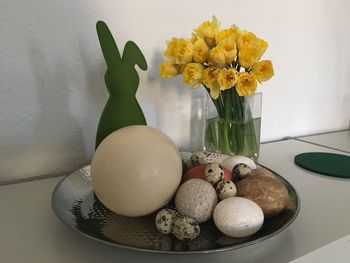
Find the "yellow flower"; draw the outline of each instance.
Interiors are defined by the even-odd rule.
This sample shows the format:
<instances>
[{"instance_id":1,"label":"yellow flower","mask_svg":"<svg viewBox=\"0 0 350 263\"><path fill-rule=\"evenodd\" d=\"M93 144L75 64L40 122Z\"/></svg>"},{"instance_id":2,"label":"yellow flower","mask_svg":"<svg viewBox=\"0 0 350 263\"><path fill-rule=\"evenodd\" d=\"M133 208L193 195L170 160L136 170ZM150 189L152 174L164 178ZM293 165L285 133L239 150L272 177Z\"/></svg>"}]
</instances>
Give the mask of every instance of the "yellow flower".
<instances>
[{"instance_id":1,"label":"yellow flower","mask_svg":"<svg viewBox=\"0 0 350 263\"><path fill-rule=\"evenodd\" d=\"M220 24L216 18L217 17L213 16L212 21L206 21L201 24L198 28L194 30L200 38L204 39L208 46L211 48L215 46L215 37L219 30L219 26Z\"/></svg>"},{"instance_id":2,"label":"yellow flower","mask_svg":"<svg viewBox=\"0 0 350 263\"><path fill-rule=\"evenodd\" d=\"M274 74L273 66L271 61L269 60L264 60L259 62L258 62L255 64L254 64L250 73L255 76L258 81L260 82L269 80Z\"/></svg>"},{"instance_id":3,"label":"yellow flower","mask_svg":"<svg viewBox=\"0 0 350 263\"><path fill-rule=\"evenodd\" d=\"M239 51L245 47L250 46L256 45L255 44L257 38L254 33L246 31L242 31L244 32L241 32L238 38L237 42L237 46L239 50Z\"/></svg>"},{"instance_id":4,"label":"yellow flower","mask_svg":"<svg viewBox=\"0 0 350 263\"><path fill-rule=\"evenodd\" d=\"M232 62L233 62L236 57L237 53L236 44L234 38L235 37L229 36L231 37L227 37L220 42L219 46L221 46L224 50L225 63L228 64Z\"/></svg>"},{"instance_id":5,"label":"yellow flower","mask_svg":"<svg viewBox=\"0 0 350 263\"><path fill-rule=\"evenodd\" d=\"M209 68L205 68L203 72L203 84L210 89L210 94L213 99L217 99L219 97L220 91L220 86L217 80L218 80L218 74L220 73L220 69L219 69L215 67L207 67Z\"/></svg>"},{"instance_id":6,"label":"yellow flower","mask_svg":"<svg viewBox=\"0 0 350 263\"><path fill-rule=\"evenodd\" d=\"M199 38L197 38L197 39L194 43L194 49L193 58L194 62L203 63L207 61L209 54L209 48L208 46L203 39Z\"/></svg>"},{"instance_id":7,"label":"yellow flower","mask_svg":"<svg viewBox=\"0 0 350 263\"><path fill-rule=\"evenodd\" d=\"M259 59L260 59L266 50L268 46L268 44L265 40L258 38L257 41L257 46Z\"/></svg>"},{"instance_id":8,"label":"yellow flower","mask_svg":"<svg viewBox=\"0 0 350 263\"><path fill-rule=\"evenodd\" d=\"M230 26L232 27L223 30L219 32L216 36L216 44L218 44L223 40L228 37L233 37L235 41L238 39L240 31L238 27L235 25Z\"/></svg>"},{"instance_id":9,"label":"yellow flower","mask_svg":"<svg viewBox=\"0 0 350 263\"><path fill-rule=\"evenodd\" d=\"M221 70L215 67L211 66L204 69L203 74L203 81L204 85L210 88L210 86L217 82L218 75L220 71Z\"/></svg>"},{"instance_id":10,"label":"yellow flower","mask_svg":"<svg viewBox=\"0 0 350 263\"><path fill-rule=\"evenodd\" d=\"M256 37L253 33L249 32L242 32L239 37L237 41L238 52L238 56L239 64L244 67L246 68L250 68L253 64L257 63L265 51L268 45L267 42L262 39Z\"/></svg>"},{"instance_id":11,"label":"yellow flower","mask_svg":"<svg viewBox=\"0 0 350 263\"><path fill-rule=\"evenodd\" d=\"M219 68L223 68L224 67L226 63L225 58L225 49L221 46L217 46L210 50L209 57L209 64L212 65L213 65Z\"/></svg>"},{"instance_id":12,"label":"yellow flower","mask_svg":"<svg viewBox=\"0 0 350 263\"><path fill-rule=\"evenodd\" d=\"M178 65L175 64L167 61L164 61L164 62L160 64L160 76L163 78L171 78L177 76L179 73L179 69Z\"/></svg>"},{"instance_id":13,"label":"yellow flower","mask_svg":"<svg viewBox=\"0 0 350 263\"><path fill-rule=\"evenodd\" d=\"M257 83L255 76L246 72L240 72L238 76L238 80L236 84L236 90L239 96L249 96L255 94Z\"/></svg>"},{"instance_id":14,"label":"yellow flower","mask_svg":"<svg viewBox=\"0 0 350 263\"><path fill-rule=\"evenodd\" d=\"M203 73L204 67L202 64L196 63L191 63L187 64L182 73L184 78L183 81L186 84L193 85L191 86L195 88L197 87L201 84L203 77Z\"/></svg>"},{"instance_id":15,"label":"yellow flower","mask_svg":"<svg viewBox=\"0 0 350 263\"><path fill-rule=\"evenodd\" d=\"M194 51L193 44L190 40L185 40L181 39L177 41L177 42L174 53L175 53L175 63L178 64L186 64L190 62L192 62L193 52Z\"/></svg>"},{"instance_id":16,"label":"yellow flower","mask_svg":"<svg viewBox=\"0 0 350 263\"><path fill-rule=\"evenodd\" d=\"M218 82L220 86L220 90L224 90L228 89L232 87L237 83L238 79L238 74L237 70L233 68L229 68L228 70L221 70L218 75Z\"/></svg>"},{"instance_id":17,"label":"yellow flower","mask_svg":"<svg viewBox=\"0 0 350 263\"><path fill-rule=\"evenodd\" d=\"M245 68L249 68L259 60L257 49L253 47L246 47L243 49L239 50L238 55L238 60L240 65Z\"/></svg>"},{"instance_id":18,"label":"yellow flower","mask_svg":"<svg viewBox=\"0 0 350 263\"><path fill-rule=\"evenodd\" d=\"M175 50L179 39L174 37L169 41L167 41L167 48L165 52L164 53L165 56L171 61L175 61Z\"/></svg>"}]
</instances>

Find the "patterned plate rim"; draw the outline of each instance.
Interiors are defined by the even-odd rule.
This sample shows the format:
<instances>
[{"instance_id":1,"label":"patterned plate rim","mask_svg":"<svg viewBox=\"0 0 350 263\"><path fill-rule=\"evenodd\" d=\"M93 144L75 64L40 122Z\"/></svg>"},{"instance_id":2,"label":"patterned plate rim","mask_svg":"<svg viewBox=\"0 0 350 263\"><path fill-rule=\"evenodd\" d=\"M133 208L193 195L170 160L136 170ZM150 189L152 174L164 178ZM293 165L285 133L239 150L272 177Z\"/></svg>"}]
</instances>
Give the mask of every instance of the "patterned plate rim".
<instances>
[{"instance_id":1,"label":"patterned plate rim","mask_svg":"<svg viewBox=\"0 0 350 263\"><path fill-rule=\"evenodd\" d=\"M284 185L288 185L293 191L295 196L296 202L296 207L294 215L281 227L273 232L257 239L238 244L227 246L220 248L190 251L176 251L156 250L124 245L118 243L106 241L89 234L85 233L77 228L72 226L63 219L60 214L56 209L55 201L57 194L58 190L64 181L77 172L82 172L83 174L82 168L75 171L62 178L56 186L52 194L51 201L51 206L54 213L59 219L63 224L86 237L96 241L104 243L115 247L129 250L133 251L160 254L176 254L180 255L199 254L204 254L222 252L233 250L256 244L266 240L278 234L284 230L290 225L292 224L295 219L298 215L300 210L300 198L298 193L292 184L286 179L274 171L267 167L256 162L256 164L270 171L275 175L282 181Z\"/></svg>"}]
</instances>

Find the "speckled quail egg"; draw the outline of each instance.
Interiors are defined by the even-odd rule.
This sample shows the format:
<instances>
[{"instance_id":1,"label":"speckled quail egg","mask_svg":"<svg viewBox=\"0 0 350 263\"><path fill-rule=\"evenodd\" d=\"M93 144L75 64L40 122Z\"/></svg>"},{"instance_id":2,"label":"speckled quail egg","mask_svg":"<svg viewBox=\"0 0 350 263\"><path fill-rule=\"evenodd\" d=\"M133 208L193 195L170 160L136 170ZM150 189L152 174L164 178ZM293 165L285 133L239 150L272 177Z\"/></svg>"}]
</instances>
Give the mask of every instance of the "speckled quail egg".
<instances>
[{"instance_id":1,"label":"speckled quail egg","mask_svg":"<svg viewBox=\"0 0 350 263\"><path fill-rule=\"evenodd\" d=\"M237 191L235 184L232 181L228 180L223 180L219 181L216 187L216 191L218 196L220 200L223 200L227 198L232 197L236 195Z\"/></svg>"},{"instance_id":2,"label":"speckled quail egg","mask_svg":"<svg viewBox=\"0 0 350 263\"><path fill-rule=\"evenodd\" d=\"M190 169L186 172L185 173L182 178L182 183L183 183L191 179L196 179L194 178L200 179L204 179L205 169L207 168L208 164L203 164L199 165ZM223 168L224 174L224 179L229 180L233 180L231 171L227 170L228 169Z\"/></svg>"},{"instance_id":3,"label":"speckled quail egg","mask_svg":"<svg viewBox=\"0 0 350 263\"><path fill-rule=\"evenodd\" d=\"M224 171L217 162L213 162L208 164L204 172L204 178L205 180L213 185L214 185L218 182L224 178Z\"/></svg>"},{"instance_id":4,"label":"speckled quail egg","mask_svg":"<svg viewBox=\"0 0 350 263\"><path fill-rule=\"evenodd\" d=\"M198 236L200 232L200 228L198 224L194 219L187 217L182 217L175 220L173 228L173 233L177 239L182 240L190 240L194 239Z\"/></svg>"},{"instance_id":5,"label":"speckled quail egg","mask_svg":"<svg viewBox=\"0 0 350 263\"><path fill-rule=\"evenodd\" d=\"M190 159L190 163L191 167L197 166L197 165L205 163L206 154L205 156L204 152L200 151L196 151L194 152L193 152Z\"/></svg>"},{"instance_id":6,"label":"speckled quail egg","mask_svg":"<svg viewBox=\"0 0 350 263\"><path fill-rule=\"evenodd\" d=\"M219 163L230 157L231 156L219 153L209 152L204 151L205 157L206 155L205 159L206 163L214 162L218 162Z\"/></svg>"},{"instance_id":7,"label":"speckled quail egg","mask_svg":"<svg viewBox=\"0 0 350 263\"><path fill-rule=\"evenodd\" d=\"M180 215L190 217L194 219L199 223L204 222L211 218L213 210L217 203L217 195L215 189L211 184L204 180L200 179L191 179L182 184L179 188L175 196L175 204L176 208Z\"/></svg>"},{"instance_id":8,"label":"speckled quail egg","mask_svg":"<svg viewBox=\"0 0 350 263\"><path fill-rule=\"evenodd\" d=\"M235 181L238 181L243 179L247 177L252 175L252 170L247 164L243 163L237 163L233 168L232 172L235 176Z\"/></svg>"},{"instance_id":9,"label":"speckled quail egg","mask_svg":"<svg viewBox=\"0 0 350 263\"><path fill-rule=\"evenodd\" d=\"M190 158L187 162L185 162L188 169L197 166L201 164L207 164L211 162L217 162L219 163L226 159L230 157L231 156L225 155L226 154L199 151L194 151L196 152L193 152ZM232 170L231 168L230 172Z\"/></svg>"},{"instance_id":10,"label":"speckled quail egg","mask_svg":"<svg viewBox=\"0 0 350 263\"><path fill-rule=\"evenodd\" d=\"M256 169L256 165L253 160L245 156L235 155L237 156L232 156L226 159L219 164L232 172L233 167L237 164L241 163L245 163L247 165L252 169Z\"/></svg>"},{"instance_id":11,"label":"speckled quail egg","mask_svg":"<svg viewBox=\"0 0 350 263\"><path fill-rule=\"evenodd\" d=\"M158 231L163 234L168 234L172 233L174 223L177 218L176 211L168 208L163 208L157 213L155 221Z\"/></svg>"}]
</instances>

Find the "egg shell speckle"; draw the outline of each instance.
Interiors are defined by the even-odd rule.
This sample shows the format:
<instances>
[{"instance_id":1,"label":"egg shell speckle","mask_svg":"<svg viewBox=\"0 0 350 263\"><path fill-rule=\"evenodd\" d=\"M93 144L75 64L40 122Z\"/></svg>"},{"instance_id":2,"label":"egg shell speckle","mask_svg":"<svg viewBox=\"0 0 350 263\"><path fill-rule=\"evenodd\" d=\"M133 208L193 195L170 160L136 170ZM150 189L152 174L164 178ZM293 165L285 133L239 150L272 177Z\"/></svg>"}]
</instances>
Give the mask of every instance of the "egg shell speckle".
<instances>
[{"instance_id":1,"label":"egg shell speckle","mask_svg":"<svg viewBox=\"0 0 350 263\"><path fill-rule=\"evenodd\" d=\"M204 153L206 157L205 156L205 161L208 163L213 162L217 162L219 163L226 159L230 157L231 156L219 153L208 152L204 152Z\"/></svg>"},{"instance_id":2,"label":"egg shell speckle","mask_svg":"<svg viewBox=\"0 0 350 263\"><path fill-rule=\"evenodd\" d=\"M200 179L191 179L182 184L179 188L176 194L175 199L175 205L179 213L183 216L190 217L194 219L199 223L204 222L211 218L213 210L217 203L217 195L214 187L209 183L204 180Z\"/></svg>"},{"instance_id":3,"label":"egg shell speckle","mask_svg":"<svg viewBox=\"0 0 350 263\"><path fill-rule=\"evenodd\" d=\"M175 220L173 229L173 233L177 239L181 240L190 239L190 240L194 239L198 236L200 232L200 228L198 224L194 219L187 217L183 217Z\"/></svg>"},{"instance_id":4,"label":"egg shell speckle","mask_svg":"<svg viewBox=\"0 0 350 263\"><path fill-rule=\"evenodd\" d=\"M238 181L243 179L247 177L252 175L252 169L247 164L243 163L239 163L234 166L232 171L235 175L235 180Z\"/></svg>"},{"instance_id":5,"label":"egg shell speckle","mask_svg":"<svg viewBox=\"0 0 350 263\"><path fill-rule=\"evenodd\" d=\"M204 179L213 185L214 185L224 178L224 171L217 162L213 162L208 164L204 172Z\"/></svg>"},{"instance_id":6,"label":"egg shell speckle","mask_svg":"<svg viewBox=\"0 0 350 263\"><path fill-rule=\"evenodd\" d=\"M158 231L163 234L168 234L172 233L174 223L177 218L176 213L176 211L171 209L165 208L163 209L162 209L157 213L155 221Z\"/></svg>"},{"instance_id":7,"label":"egg shell speckle","mask_svg":"<svg viewBox=\"0 0 350 263\"><path fill-rule=\"evenodd\" d=\"M193 152L190 158L190 163L192 167L195 166L199 165L200 164L206 163L206 159L205 161L206 156L205 156L204 152L198 151L194 152Z\"/></svg>"},{"instance_id":8,"label":"egg shell speckle","mask_svg":"<svg viewBox=\"0 0 350 263\"><path fill-rule=\"evenodd\" d=\"M222 180L217 184L216 189L216 191L218 196L220 200L223 200L230 197L234 197L236 195L237 191L235 184L232 181L228 180Z\"/></svg>"},{"instance_id":9,"label":"egg shell speckle","mask_svg":"<svg viewBox=\"0 0 350 263\"><path fill-rule=\"evenodd\" d=\"M194 178L200 179L204 179L205 171L206 168L208 164L202 164L192 168L185 173L182 178L182 183L183 183L191 179L196 179ZM225 168L223 168L224 172L224 179L231 180L233 179L231 171L230 171Z\"/></svg>"},{"instance_id":10,"label":"egg shell speckle","mask_svg":"<svg viewBox=\"0 0 350 263\"><path fill-rule=\"evenodd\" d=\"M197 166L201 164L207 164L213 162L217 162L219 163L231 156L228 155L217 153L198 151L194 151L196 152L193 152L189 159L186 163L187 168L191 168Z\"/></svg>"},{"instance_id":11,"label":"egg shell speckle","mask_svg":"<svg viewBox=\"0 0 350 263\"><path fill-rule=\"evenodd\" d=\"M264 220L264 216L262 211L260 207L254 202L248 199L240 197L230 197L220 202L215 208L213 214L213 219L216 226L220 231L226 235L233 237L244 237L249 236L255 233L260 229L263 224Z\"/></svg>"},{"instance_id":12,"label":"egg shell speckle","mask_svg":"<svg viewBox=\"0 0 350 263\"><path fill-rule=\"evenodd\" d=\"M234 166L240 163L243 163L247 165L252 169L256 169L256 165L253 160L245 156L235 155L237 156L232 156L226 159L220 163L222 166L231 171L232 171Z\"/></svg>"}]
</instances>

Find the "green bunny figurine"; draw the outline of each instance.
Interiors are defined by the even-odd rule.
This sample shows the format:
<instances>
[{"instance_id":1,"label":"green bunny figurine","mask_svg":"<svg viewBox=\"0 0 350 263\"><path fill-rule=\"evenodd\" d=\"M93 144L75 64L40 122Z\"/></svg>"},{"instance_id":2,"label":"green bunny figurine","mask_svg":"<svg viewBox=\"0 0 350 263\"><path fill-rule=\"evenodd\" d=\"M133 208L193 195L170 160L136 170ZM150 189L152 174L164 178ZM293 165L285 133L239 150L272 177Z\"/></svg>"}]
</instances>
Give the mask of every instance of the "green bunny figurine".
<instances>
[{"instance_id":1,"label":"green bunny figurine","mask_svg":"<svg viewBox=\"0 0 350 263\"><path fill-rule=\"evenodd\" d=\"M136 94L139 83L139 77L135 67L136 63L142 71L147 69L147 63L141 51L133 41L127 41L121 58L118 48L110 31L106 24L102 21L98 21L96 27L100 44L107 66L107 70L105 74L105 82L110 96L102 113L97 130L95 150L103 140L103 139L116 130L123 127L131 125L146 125L146 121L141 108L136 99Z\"/></svg>"}]
</instances>

